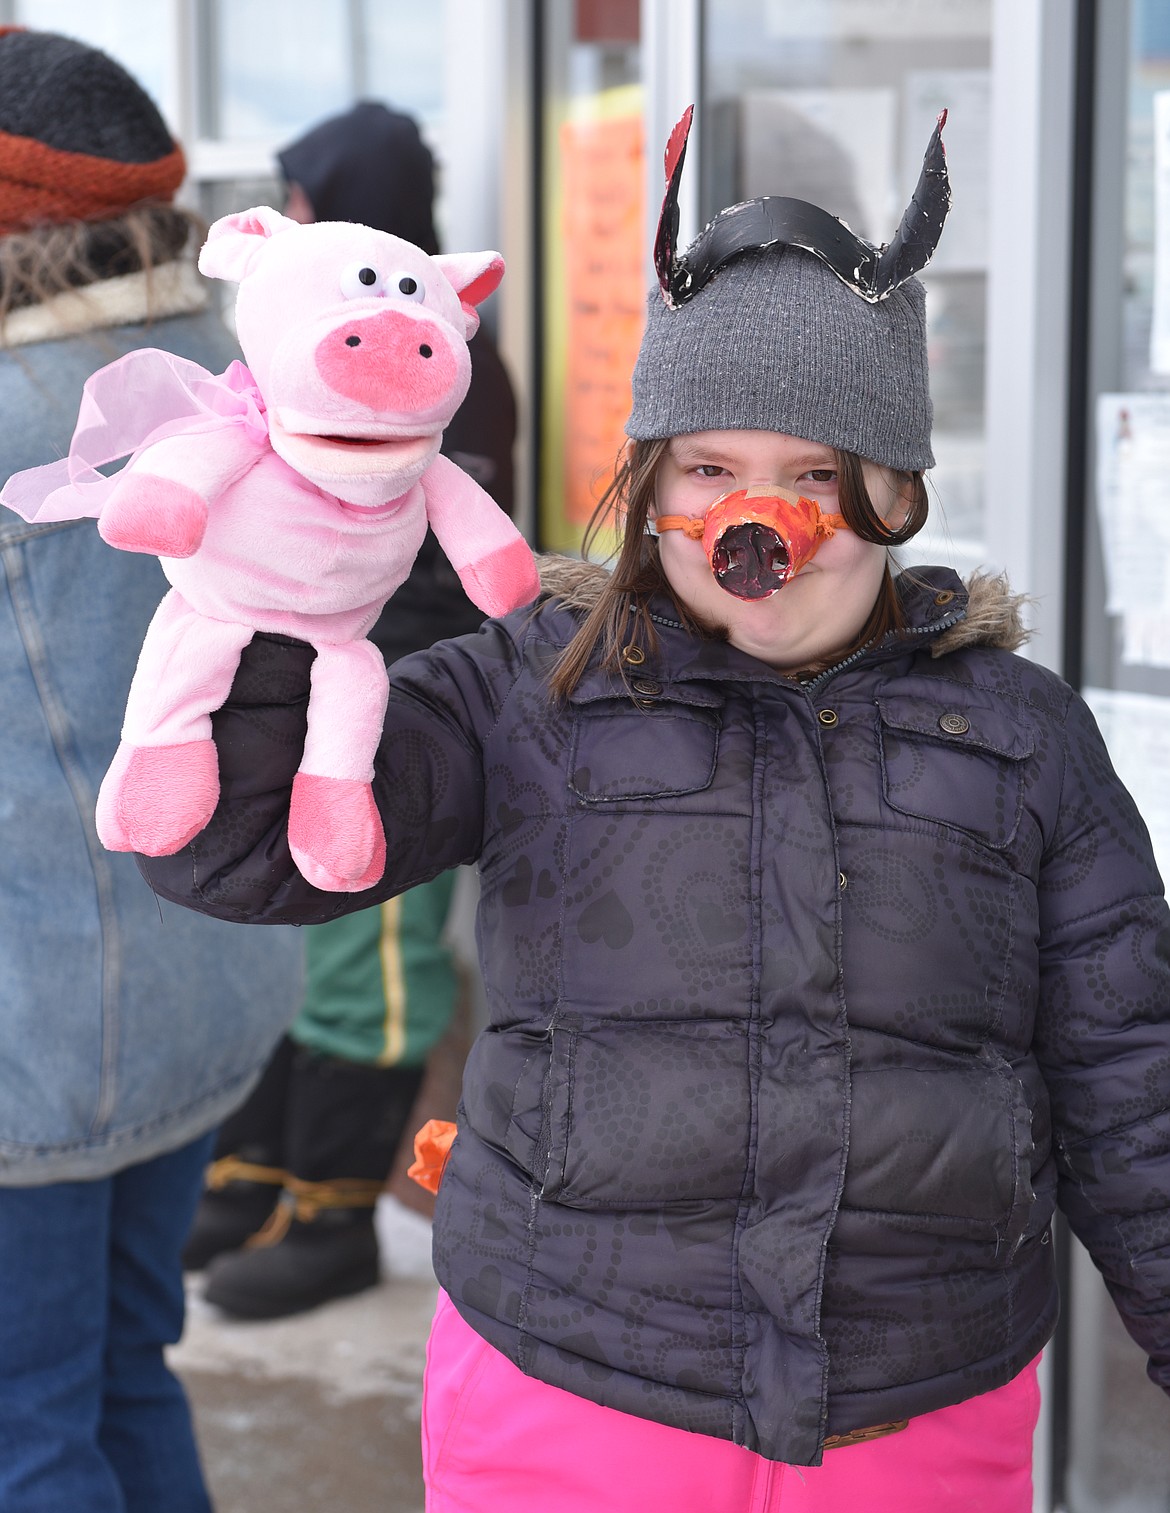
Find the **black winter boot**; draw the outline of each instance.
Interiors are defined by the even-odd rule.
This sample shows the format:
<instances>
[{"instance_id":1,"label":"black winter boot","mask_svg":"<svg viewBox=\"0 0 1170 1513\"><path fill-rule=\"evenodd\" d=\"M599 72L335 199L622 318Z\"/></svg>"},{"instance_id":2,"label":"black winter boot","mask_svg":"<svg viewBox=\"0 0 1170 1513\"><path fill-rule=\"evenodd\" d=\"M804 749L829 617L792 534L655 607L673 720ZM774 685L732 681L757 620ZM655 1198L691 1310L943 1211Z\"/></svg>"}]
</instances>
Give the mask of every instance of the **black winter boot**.
<instances>
[{"instance_id":1,"label":"black winter boot","mask_svg":"<svg viewBox=\"0 0 1170 1513\"><path fill-rule=\"evenodd\" d=\"M284 1185L283 1139L288 1086L296 1045L286 1036L278 1044L257 1085L243 1105L222 1124L205 1180L205 1187L182 1256L184 1270L201 1270L220 1253L237 1250L266 1225L275 1209Z\"/></svg>"},{"instance_id":2,"label":"black winter boot","mask_svg":"<svg viewBox=\"0 0 1170 1513\"><path fill-rule=\"evenodd\" d=\"M269 1224L241 1251L220 1257L210 1268L204 1297L224 1311L242 1318L275 1318L302 1311L376 1285L379 1279L379 1257L373 1214L422 1080L422 1068L381 1068L344 1061L301 1049L294 1055L286 1111L285 1148L288 1173L281 1201Z\"/></svg>"}]
</instances>

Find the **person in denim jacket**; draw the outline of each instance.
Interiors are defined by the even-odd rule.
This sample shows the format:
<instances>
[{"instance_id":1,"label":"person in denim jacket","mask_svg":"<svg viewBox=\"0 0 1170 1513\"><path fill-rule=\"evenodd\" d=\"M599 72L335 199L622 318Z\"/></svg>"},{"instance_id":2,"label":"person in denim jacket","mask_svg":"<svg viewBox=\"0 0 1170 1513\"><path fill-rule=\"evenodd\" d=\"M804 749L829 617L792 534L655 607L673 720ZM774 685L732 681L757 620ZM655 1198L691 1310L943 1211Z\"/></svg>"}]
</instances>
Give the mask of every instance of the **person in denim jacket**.
<instances>
[{"instance_id":1,"label":"person in denim jacket","mask_svg":"<svg viewBox=\"0 0 1170 1513\"><path fill-rule=\"evenodd\" d=\"M129 857L104 851L94 829L95 792L117 746L121 716L142 637L167 586L156 559L108 549L90 519L36 526L0 509L0 1256L0 1505L6 1512L205 1513L209 1507L184 1394L162 1358L184 1321L180 1249L198 1198L213 1128L245 1097L291 1014L301 976L295 931L240 931L155 900ZM112 59L67 38L13 28L0 32L0 477L66 453L85 379L130 349L154 344L219 371L238 355L185 251L192 221L169 204L185 166L152 102Z\"/></svg>"}]
</instances>

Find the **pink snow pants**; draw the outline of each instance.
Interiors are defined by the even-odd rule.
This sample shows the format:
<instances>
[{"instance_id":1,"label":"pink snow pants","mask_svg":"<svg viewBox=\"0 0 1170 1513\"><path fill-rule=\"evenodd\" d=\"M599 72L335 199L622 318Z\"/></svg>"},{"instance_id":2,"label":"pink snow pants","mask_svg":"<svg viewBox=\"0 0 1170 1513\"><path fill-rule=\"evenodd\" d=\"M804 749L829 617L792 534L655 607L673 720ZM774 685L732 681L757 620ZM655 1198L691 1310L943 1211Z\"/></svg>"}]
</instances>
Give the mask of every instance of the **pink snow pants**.
<instances>
[{"instance_id":1,"label":"pink snow pants","mask_svg":"<svg viewBox=\"0 0 1170 1513\"><path fill-rule=\"evenodd\" d=\"M1032 1513L1032 1439L1040 1405L1035 1361L1007 1386L912 1420L905 1430L883 1438L827 1451L821 1468L796 1467L770 1462L729 1442L626 1415L529 1378L474 1332L441 1291L427 1351L422 1430L427 1513L734 1513Z\"/></svg>"}]
</instances>

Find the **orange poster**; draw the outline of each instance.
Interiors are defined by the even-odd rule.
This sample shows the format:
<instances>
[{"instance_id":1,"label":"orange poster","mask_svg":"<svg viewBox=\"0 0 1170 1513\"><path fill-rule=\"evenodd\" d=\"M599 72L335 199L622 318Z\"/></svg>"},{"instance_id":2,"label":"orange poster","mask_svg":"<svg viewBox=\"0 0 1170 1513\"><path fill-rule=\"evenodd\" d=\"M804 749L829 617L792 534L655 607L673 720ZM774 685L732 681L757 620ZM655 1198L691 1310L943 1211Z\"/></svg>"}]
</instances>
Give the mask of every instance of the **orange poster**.
<instances>
[{"instance_id":1,"label":"orange poster","mask_svg":"<svg viewBox=\"0 0 1170 1513\"><path fill-rule=\"evenodd\" d=\"M579 529L587 522L613 474L631 404L631 375L643 328L646 276L643 170L643 122L640 114L565 124L561 130L562 229L567 323L565 348L563 509L566 522Z\"/></svg>"}]
</instances>

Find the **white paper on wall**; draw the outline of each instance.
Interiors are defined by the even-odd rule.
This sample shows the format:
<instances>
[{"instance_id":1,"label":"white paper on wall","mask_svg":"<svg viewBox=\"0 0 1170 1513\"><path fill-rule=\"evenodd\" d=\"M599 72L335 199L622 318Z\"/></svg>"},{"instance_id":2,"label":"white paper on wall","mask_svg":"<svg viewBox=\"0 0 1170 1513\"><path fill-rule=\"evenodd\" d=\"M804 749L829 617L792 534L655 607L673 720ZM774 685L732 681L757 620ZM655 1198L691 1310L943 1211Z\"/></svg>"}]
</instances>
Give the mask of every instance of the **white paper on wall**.
<instances>
[{"instance_id":1,"label":"white paper on wall","mask_svg":"<svg viewBox=\"0 0 1170 1513\"><path fill-rule=\"evenodd\" d=\"M1098 396L1096 422L1097 461L1096 498L1106 585L1106 611L1123 619L1123 662L1170 668L1170 393L1106 393Z\"/></svg>"},{"instance_id":2,"label":"white paper on wall","mask_svg":"<svg viewBox=\"0 0 1170 1513\"><path fill-rule=\"evenodd\" d=\"M1155 855L1164 879L1170 880L1170 786L1164 779L1170 768L1170 699L1150 695L1088 687L1082 692L1100 727L1116 771L1134 799L1151 834Z\"/></svg>"}]
</instances>

